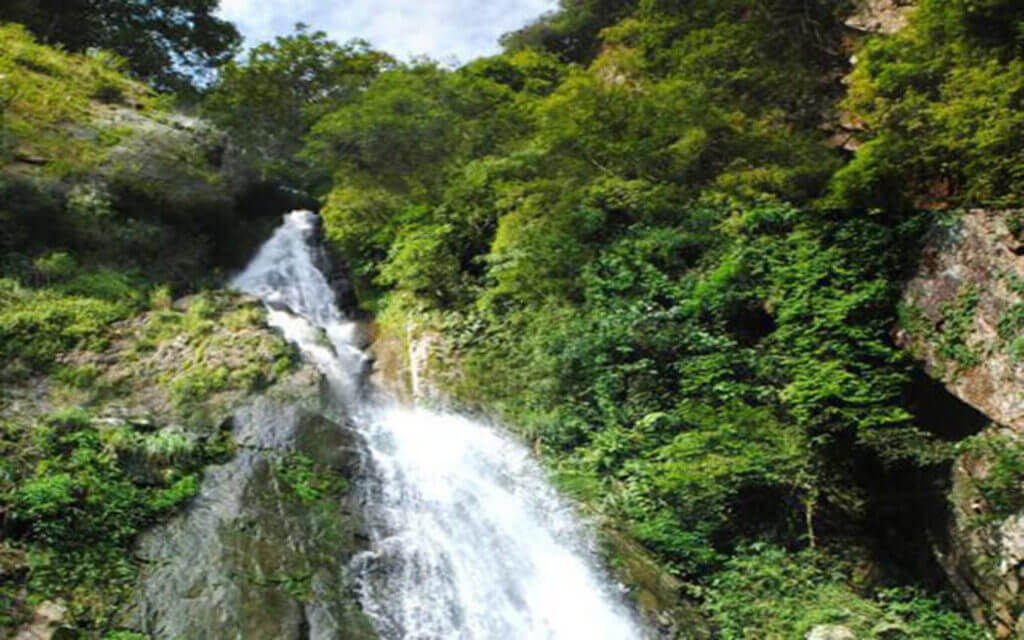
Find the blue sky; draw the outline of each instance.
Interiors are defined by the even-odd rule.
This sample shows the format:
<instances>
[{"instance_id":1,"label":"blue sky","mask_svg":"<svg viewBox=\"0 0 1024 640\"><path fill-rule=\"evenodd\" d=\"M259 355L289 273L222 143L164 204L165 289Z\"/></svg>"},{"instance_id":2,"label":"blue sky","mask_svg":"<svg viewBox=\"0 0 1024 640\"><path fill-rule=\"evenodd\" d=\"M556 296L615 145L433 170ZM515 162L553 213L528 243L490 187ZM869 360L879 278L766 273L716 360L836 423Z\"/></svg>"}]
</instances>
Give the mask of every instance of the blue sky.
<instances>
[{"instance_id":1,"label":"blue sky","mask_svg":"<svg viewBox=\"0 0 1024 640\"><path fill-rule=\"evenodd\" d=\"M326 31L331 39L342 42L355 37L365 38L375 46L401 58L425 54L444 62L466 62L476 57L498 53L498 36L524 25L545 12L554 8L558 0L221 0L220 16L235 23L246 38L247 47L292 32L295 23L303 22L315 29Z\"/></svg>"}]
</instances>

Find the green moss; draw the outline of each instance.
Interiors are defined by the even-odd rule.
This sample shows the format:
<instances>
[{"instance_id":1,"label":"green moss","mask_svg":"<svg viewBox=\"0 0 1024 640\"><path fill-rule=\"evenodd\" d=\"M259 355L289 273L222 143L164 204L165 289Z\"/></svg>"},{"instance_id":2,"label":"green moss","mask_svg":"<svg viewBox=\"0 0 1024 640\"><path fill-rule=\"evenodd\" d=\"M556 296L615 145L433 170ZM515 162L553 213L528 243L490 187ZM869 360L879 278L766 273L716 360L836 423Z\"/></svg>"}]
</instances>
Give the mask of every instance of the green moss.
<instances>
[{"instance_id":1,"label":"green moss","mask_svg":"<svg viewBox=\"0 0 1024 640\"><path fill-rule=\"evenodd\" d=\"M209 367L200 364L191 366L184 372L172 378L169 384L170 396L173 403L179 407L185 407L199 403L214 393L226 389L229 382L229 370L223 366L213 366Z\"/></svg>"},{"instance_id":2,"label":"green moss","mask_svg":"<svg viewBox=\"0 0 1024 640\"><path fill-rule=\"evenodd\" d=\"M208 292L191 298L184 312L168 308L168 300L158 301L157 309L147 314L142 322L126 326L117 335L116 357L119 362L113 373L99 379L97 389L107 382L115 385L108 393L132 393L154 383L167 395L170 405L191 424L210 419L227 408L233 398L265 388L293 371L298 361L295 349L281 337L268 332L265 327L265 312L256 304L239 305L236 296L221 292Z\"/></svg>"}]
</instances>

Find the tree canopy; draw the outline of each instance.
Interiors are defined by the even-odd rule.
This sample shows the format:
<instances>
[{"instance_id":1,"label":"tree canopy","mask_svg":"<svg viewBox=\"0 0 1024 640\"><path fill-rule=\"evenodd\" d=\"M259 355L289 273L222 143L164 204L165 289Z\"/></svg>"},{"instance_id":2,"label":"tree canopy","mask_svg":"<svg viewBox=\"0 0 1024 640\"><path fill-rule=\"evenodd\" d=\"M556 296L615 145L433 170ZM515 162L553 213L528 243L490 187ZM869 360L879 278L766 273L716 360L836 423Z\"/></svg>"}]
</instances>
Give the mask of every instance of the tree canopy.
<instances>
[{"instance_id":1,"label":"tree canopy","mask_svg":"<svg viewBox=\"0 0 1024 640\"><path fill-rule=\"evenodd\" d=\"M261 44L249 51L244 60L229 62L220 69L216 83L207 92L202 107L204 115L230 133L235 144L270 173L288 177L295 182L310 182L312 168L298 173L294 155L302 146L304 137L315 122L349 102L382 70L395 65L391 55L373 50L365 40L353 40L344 44L332 42L323 31L309 32L305 25L298 24L294 34Z\"/></svg>"},{"instance_id":2,"label":"tree canopy","mask_svg":"<svg viewBox=\"0 0 1024 640\"><path fill-rule=\"evenodd\" d=\"M229 60L241 42L241 37L234 25L214 16L220 0L5 0L0 6L0 21L15 22L26 25L42 43L59 45L73 53L96 47L111 51L126 58L133 73L162 90L183 90L209 78L212 70Z\"/></svg>"}]
</instances>

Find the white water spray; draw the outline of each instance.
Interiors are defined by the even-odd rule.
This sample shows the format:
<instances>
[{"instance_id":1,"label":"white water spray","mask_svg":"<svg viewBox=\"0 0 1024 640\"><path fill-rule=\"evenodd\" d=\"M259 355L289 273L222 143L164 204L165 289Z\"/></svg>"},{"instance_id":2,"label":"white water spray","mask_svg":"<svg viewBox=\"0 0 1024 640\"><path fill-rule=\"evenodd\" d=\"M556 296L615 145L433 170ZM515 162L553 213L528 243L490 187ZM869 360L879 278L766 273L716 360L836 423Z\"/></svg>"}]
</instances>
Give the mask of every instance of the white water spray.
<instances>
[{"instance_id":1,"label":"white water spray","mask_svg":"<svg viewBox=\"0 0 1024 640\"><path fill-rule=\"evenodd\" d=\"M317 217L309 212L292 212L233 285L236 289L259 296L270 307L270 320L324 372L370 446L370 477L361 488L371 537L370 549L353 560L363 607L384 639L537 640L628 640L644 636L613 587L596 568L589 538L579 526L570 508L547 484L542 471L524 446L491 427L460 416L400 407L360 395L357 390L368 357L353 344L354 326L337 310L334 294L317 265L316 241Z\"/></svg>"}]
</instances>

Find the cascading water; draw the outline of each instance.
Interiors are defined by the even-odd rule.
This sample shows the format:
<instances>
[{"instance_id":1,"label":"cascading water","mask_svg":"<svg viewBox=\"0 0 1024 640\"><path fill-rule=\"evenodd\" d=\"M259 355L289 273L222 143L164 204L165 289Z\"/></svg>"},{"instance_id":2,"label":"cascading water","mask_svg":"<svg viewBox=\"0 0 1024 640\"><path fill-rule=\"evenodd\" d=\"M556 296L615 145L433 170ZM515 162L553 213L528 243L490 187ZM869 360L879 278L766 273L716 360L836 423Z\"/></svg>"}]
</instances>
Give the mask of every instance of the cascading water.
<instances>
[{"instance_id":1,"label":"cascading water","mask_svg":"<svg viewBox=\"0 0 1024 640\"><path fill-rule=\"evenodd\" d=\"M368 442L370 476L361 487L371 539L370 550L353 559L362 603L383 639L553 639L622 640L644 636L613 588L595 569L589 539L576 523L571 510L546 483L542 472L525 447L491 427L454 415L402 408L358 391L367 356L353 344L355 326L337 310L334 294L317 264L316 238L318 219L311 212L292 212L232 286L262 298L270 309L269 319L323 371L356 426Z\"/></svg>"}]
</instances>

